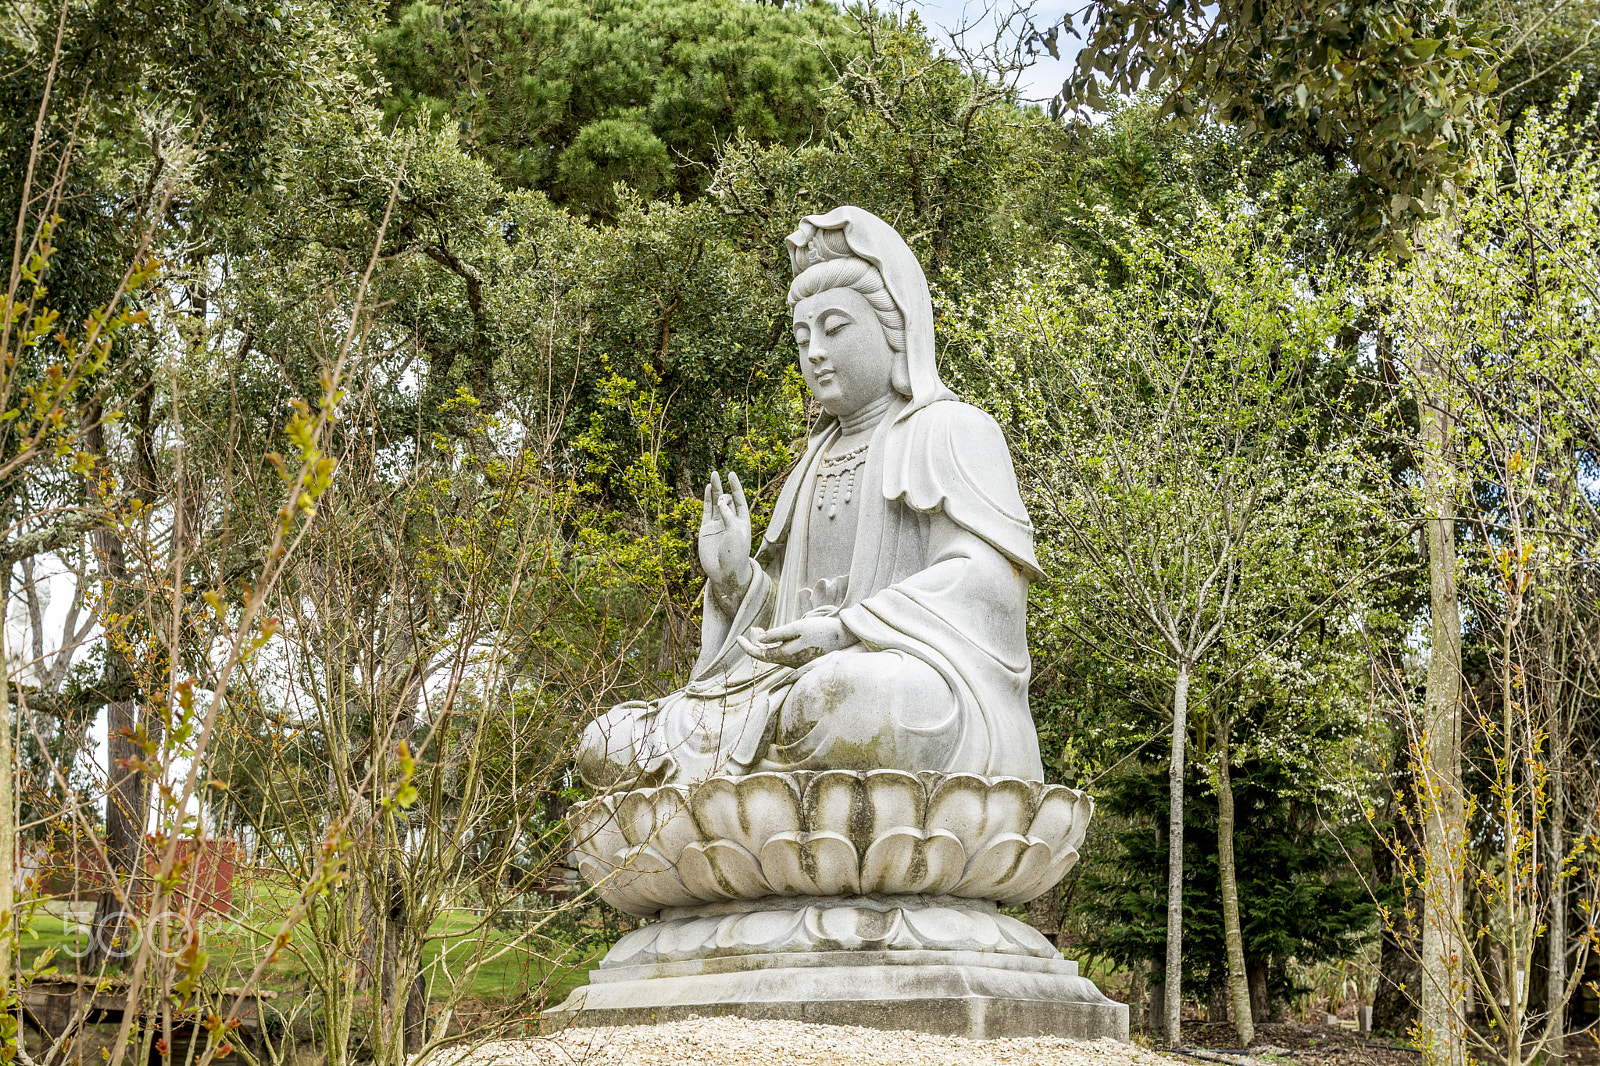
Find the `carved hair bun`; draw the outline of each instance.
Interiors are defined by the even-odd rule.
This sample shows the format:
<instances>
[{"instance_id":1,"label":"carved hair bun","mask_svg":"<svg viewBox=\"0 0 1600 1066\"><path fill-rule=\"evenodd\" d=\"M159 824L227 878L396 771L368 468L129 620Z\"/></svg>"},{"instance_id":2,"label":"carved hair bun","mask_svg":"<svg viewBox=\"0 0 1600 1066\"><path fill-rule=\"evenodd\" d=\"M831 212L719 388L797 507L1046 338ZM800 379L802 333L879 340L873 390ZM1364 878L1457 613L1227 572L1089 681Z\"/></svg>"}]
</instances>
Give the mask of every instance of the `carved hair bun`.
<instances>
[{"instance_id":1,"label":"carved hair bun","mask_svg":"<svg viewBox=\"0 0 1600 1066\"><path fill-rule=\"evenodd\" d=\"M788 236L786 240L789 250L792 275L798 276L811 267L827 261L855 257L846 240L844 228L818 229L808 221L802 221L796 231Z\"/></svg>"}]
</instances>

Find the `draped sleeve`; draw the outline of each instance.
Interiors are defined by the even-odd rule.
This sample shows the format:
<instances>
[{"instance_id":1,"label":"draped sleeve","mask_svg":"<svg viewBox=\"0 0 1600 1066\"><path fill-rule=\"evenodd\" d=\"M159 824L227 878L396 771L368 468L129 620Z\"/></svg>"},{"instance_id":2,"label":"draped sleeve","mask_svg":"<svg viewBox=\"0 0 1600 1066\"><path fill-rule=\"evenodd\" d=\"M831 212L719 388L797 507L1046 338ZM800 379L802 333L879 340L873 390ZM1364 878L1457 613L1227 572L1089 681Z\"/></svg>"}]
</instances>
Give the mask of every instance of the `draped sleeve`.
<instances>
[{"instance_id":1,"label":"draped sleeve","mask_svg":"<svg viewBox=\"0 0 1600 1066\"><path fill-rule=\"evenodd\" d=\"M1033 549L1033 528L1022 501L1008 446L998 423L986 413L962 401L940 401L917 410L895 429L884 467L883 496L924 514L942 512L953 522L984 540L1003 554L1031 580L1044 580Z\"/></svg>"}]
</instances>

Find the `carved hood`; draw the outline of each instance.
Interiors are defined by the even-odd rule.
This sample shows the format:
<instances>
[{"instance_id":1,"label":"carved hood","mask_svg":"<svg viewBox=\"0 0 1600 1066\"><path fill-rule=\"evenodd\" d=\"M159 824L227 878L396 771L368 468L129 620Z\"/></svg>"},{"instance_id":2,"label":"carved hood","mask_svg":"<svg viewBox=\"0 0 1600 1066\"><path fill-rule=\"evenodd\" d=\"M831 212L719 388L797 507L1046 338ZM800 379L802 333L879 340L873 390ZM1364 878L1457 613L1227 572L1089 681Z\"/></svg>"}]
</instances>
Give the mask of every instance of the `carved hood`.
<instances>
[{"instance_id":1,"label":"carved hood","mask_svg":"<svg viewBox=\"0 0 1600 1066\"><path fill-rule=\"evenodd\" d=\"M935 353L933 315L928 285L920 263L896 230L879 217L859 207L843 206L828 213L806 217L786 240L793 271L797 276L809 266L806 250L817 230L842 230L845 242L854 255L873 264L881 274L890 295L905 319L907 371L911 388L910 402L897 414L896 422L903 422L921 408L936 401L955 398L939 378ZM818 420L818 433L833 422L831 415Z\"/></svg>"}]
</instances>

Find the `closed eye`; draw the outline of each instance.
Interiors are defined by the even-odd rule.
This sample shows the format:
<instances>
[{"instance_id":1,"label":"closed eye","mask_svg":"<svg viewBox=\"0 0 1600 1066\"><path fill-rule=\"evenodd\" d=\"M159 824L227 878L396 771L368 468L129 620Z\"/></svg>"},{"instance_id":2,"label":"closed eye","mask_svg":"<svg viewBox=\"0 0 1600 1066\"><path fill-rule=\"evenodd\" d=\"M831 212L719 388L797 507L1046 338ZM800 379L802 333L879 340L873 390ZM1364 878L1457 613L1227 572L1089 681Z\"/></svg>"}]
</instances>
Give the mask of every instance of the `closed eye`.
<instances>
[{"instance_id":1,"label":"closed eye","mask_svg":"<svg viewBox=\"0 0 1600 1066\"><path fill-rule=\"evenodd\" d=\"M831 310L823 316L821 324L825 335L833 335L841 329L853 323L853 318L845 312L835 310Z\"/></svg>"}]
</instances>

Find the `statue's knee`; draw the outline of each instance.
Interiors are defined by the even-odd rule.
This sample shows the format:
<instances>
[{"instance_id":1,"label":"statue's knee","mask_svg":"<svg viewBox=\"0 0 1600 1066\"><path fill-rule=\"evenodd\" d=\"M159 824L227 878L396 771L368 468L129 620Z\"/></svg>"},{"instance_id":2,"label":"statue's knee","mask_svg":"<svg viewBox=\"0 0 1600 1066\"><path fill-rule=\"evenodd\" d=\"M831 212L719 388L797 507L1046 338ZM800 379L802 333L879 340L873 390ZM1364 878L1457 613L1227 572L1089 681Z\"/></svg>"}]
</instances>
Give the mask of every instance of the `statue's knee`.
<instances>
[{"instance_id":1,"label":"statue's knee","mask_svg":"<svg viewBox=\"0 0 1600 1066\"><path fill-rule=\"evenodd\" d=\"M638 773L634 715L644 705L624 704L589 722L584 729L577 747L575 765L580 777L592 787L607 787Z\"/></svg>"},{"instance_id":2,"label":"statue's knee","mask_svg":"<svg viewBox=\"0 0 1600 1066\"><path fill-rule=\"evenodd\" d=\"M856 721L874 717L877 711L884 710L886 690L893 687L902 657L893 653L857 651L831 654L816 662L797 680L784 704L779 729L790 737L802 735L820 723L838 721L843 714Z\"/></svg>"},{"instance_id":3,"label":"statue's knee","mask_svg":"<svg viewBox=\"0 0 1600 1066\"><path fill-rule=\"evenodd\" d=\"M781 706L778 721L778 735L786 741L792 741L804 736L828 718L850 699L853 689L852 671L840 664L840 656L836 654L824 657L797 679Z\"/></svg>"}]
</instances>

